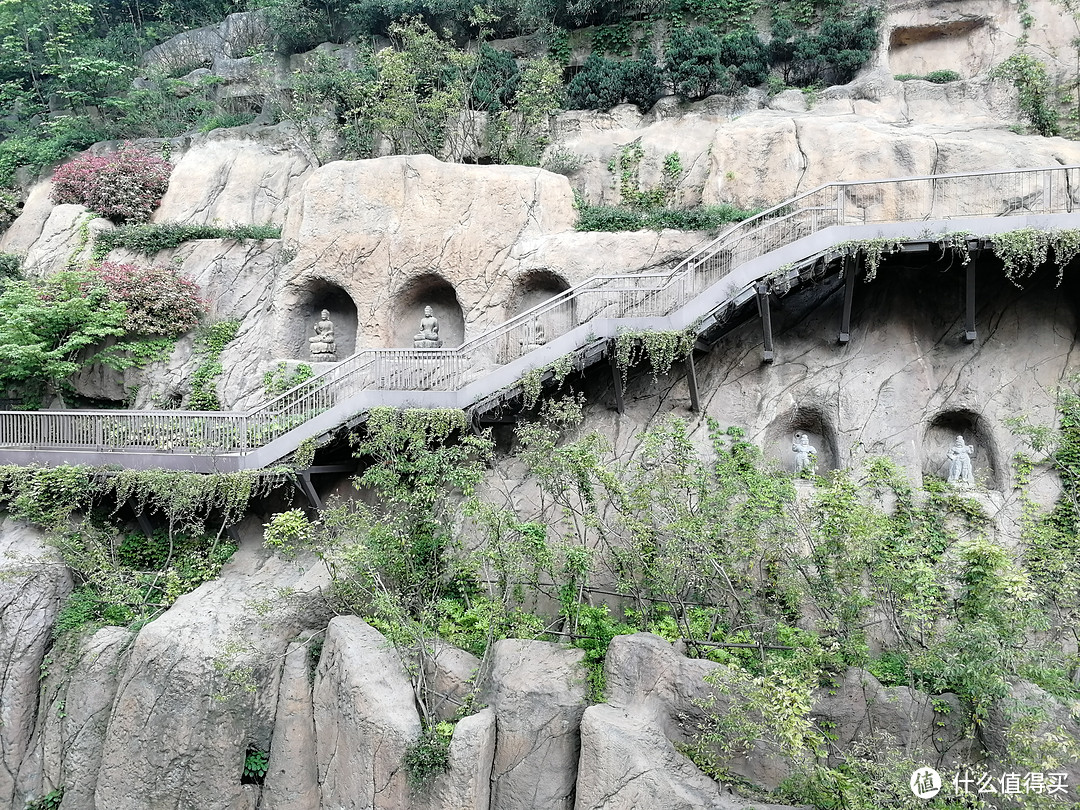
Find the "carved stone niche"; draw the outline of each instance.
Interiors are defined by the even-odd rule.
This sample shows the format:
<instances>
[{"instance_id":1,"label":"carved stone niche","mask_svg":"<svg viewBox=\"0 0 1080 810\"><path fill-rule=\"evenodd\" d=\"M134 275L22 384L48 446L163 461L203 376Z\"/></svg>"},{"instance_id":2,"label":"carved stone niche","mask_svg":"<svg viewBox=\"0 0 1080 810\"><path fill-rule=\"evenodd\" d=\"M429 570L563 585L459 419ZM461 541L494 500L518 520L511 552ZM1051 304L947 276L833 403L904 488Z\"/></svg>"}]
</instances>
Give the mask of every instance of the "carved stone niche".
<instances>
[{"instance_id":1,"label":"carved stone niche","mask_svg":"<svg viewBox=\"0 0 1080 810\"><path fill-rule=\"evenodd\" d=\"M309 360L309 338L315 335L314 326L319 321L321 310L327 310L334 329L334 340L336 347L336 359L341 360L356 352L358 323L357 310L352 298L342 287L323 279L312 279L305 286L300 295L293 327L297 344L295 357L305 361Z\"/></svg>"},{"instance_id":2,"label":"carved stone niche","mask_svg":"<svg viewBox=\"0 0 1080 810\"><path fill-rule=\"evenodd\" d=\"M439 324L439 335L444 348L454 348L464 343L464 316L454 288L446 279L434 272L411 280L396 294L394 304L391 309L392 317L389 331L392 347L414 347L414 337L419 331L425 308L430 306Z\"/></svg>"},{"instance_id":3,"label":"carved stone niche","mask_svg":"<svg viewBox=\"0 0 1080 810\"><path fill-rule=\"evenodd\" d=\"M938 412L930 421L924 434L922 450L923 474L948 480L950 469L949 451L953 447L957 436L962 436L965 444L974 447L971 460L975 488L985 488L991 490L1002 490L1004 486L1000 461L1000 451L986 420L975 411L960 408Z\"/></svg>"},{"instance_id":4,"label":"carved stone niche","mask_svg":"<svg viewBox=\"0 0 1080 810\"><path fill-rule=\"evenodd\" d=\"M797 434L806 434L809 444L816 449L816 473L822 474L839 468L839 456L835 426L823 407L811 404L798 406L779 415L771 422L765 432L764 452L767 457L775 459L783 470L794 473L798 466L798 454L791 448Z\"/></svg>"}]
</instances>

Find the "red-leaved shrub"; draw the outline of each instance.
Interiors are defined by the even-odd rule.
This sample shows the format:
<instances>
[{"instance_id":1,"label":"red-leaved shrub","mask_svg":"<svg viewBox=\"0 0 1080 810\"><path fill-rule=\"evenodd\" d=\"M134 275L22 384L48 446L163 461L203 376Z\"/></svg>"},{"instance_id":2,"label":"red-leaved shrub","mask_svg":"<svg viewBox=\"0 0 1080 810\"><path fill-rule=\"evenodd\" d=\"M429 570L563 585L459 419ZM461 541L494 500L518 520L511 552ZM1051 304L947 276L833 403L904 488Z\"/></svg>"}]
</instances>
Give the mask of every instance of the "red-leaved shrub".
<instances>
[{"instance_id":1,"label":"red-leaved shrub","mask_svg":"<svg viewBox=\"0 0 1080 810\"><path fill-rule=\"evenodd\" d=\"M189 279L179 276L173 269L166 267L142 267L134 265L106 262L88 269L98 276L106 287L110 299L125 303L128 312L123 327L129 333L177 336L194 328L205 310L205 303L198 293L198 286Z\"/></svg>"},{"instance_id":2,"label":"red-leaved shrub","mask_svg":"<svg viewBox=\"0 0 1080 810\"><path fill-rule=\"evenodd\" d=\"M57 168L53 176L52 200L56 203L71 203L82 204L92 211L117 223L146 222L159 203L167 188L172 165L157 155L126 143L118 152L104 156L82 155Z\"/></svg>"}]
</instances>

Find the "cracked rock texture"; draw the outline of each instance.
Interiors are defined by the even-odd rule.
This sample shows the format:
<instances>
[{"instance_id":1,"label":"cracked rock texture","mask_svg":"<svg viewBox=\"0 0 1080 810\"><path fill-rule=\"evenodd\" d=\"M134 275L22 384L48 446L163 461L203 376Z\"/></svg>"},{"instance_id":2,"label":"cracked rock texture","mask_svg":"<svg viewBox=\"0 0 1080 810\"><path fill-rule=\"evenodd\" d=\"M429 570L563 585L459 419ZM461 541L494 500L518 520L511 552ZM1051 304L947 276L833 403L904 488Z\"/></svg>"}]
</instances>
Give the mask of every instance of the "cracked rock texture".
<instances>
[{"instance_id":1,"label":"cracked rock texture","mask_svg":"<svg viewBox=\"0 0 1080 810\"><path fill-rule=\"evenodd\" d=\"M582 651L553 644L515 640L496 642L490 679L483 697L495 710L497 721L497 741L492 774L492 810L568 810L573 807L579 750L578 727L587 702L587 684Z\"/></svg>"},{"instance_id":2,"label":"cracked rock texture","mask_svg":"<svg viewBox=\"0 0 1080 810\"><path fill-rule=\"evenodd\" d=\"M20 806L16 781L20 766L28 751L39 710L39 681L46 652L51 643L52 627L62 602L72 589L71 575L46 545L41 531L5 517L0 522L0 661L4 662L0 684L0 806Z\"/></svg>"}]
</instances>

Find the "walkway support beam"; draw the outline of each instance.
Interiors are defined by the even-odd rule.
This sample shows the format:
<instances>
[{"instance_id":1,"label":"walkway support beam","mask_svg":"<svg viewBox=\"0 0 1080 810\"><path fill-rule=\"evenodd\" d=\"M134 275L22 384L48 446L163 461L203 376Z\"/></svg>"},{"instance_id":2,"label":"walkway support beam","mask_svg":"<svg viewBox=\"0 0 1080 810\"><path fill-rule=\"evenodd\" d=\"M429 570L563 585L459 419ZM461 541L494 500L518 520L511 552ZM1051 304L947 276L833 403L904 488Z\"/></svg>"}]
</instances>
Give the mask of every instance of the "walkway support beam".
<instances>
[{"instance_id":1,"label":"walkway support beam","mask_svg":"<svg viewBox=\"0 0 1080 810\"><path fill-rule=\"evenodd\" d=\"M608 356L616 402L616 409L620 415L625 412L625 408L623 386L623 376L621 371L618 367L616 353L616 341L613 339L608 341Z\"/></svg>"},{"instance_id":2,"label":"walkway support beam","mask_svg":"<svg viewBox=\"0 0 1080 810\"><path fill-rule=\"evenodd\" d=\"M762 362L772 364L775 356L774 352L769 295L767 283L763 281L756 284L757 304L762 323L764 349Z\"/></svg>"},{"instance_id":3,"label":"walkway support beam","mask_svg":"<svg viewBox=\"0 0 1080 810\"><path fill-rule=\"evenodd\" d=\"M846 256L842 259L845 275L844 296L838 342L843 345L850 341L850 326L853 295L855 280L857 273L857 263L850 257Z\"/></svg>"},{"instance_id":4,"label":"walkway support beam","mask_svg":"<svg viewBox=\"0 0 1080 810\"><path fill-rule=\"evenodd\" d=\"M977 334L975 327L975 278L974 261L969 259L966 268L965 293L965 333L964 338L965 342L970 344L976 342Z\"/></svg>"}]
</instances>

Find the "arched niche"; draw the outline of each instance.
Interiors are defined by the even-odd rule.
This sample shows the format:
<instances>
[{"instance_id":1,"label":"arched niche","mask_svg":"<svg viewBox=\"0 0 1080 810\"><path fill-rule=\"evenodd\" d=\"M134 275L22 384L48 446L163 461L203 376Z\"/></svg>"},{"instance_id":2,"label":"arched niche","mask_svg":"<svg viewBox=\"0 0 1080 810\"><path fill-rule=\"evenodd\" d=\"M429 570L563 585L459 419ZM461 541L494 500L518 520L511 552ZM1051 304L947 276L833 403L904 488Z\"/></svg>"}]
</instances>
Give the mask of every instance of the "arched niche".
<instances>
[{"instance_id":1,"label":"arched niche","mask_svg":"<svg viewBox=\"0 0 1080 810\"><path fill-rule=\"evenodd\" d=\"M1003 487L998 447L989 426L981 415L971 410L959 408L940 412L933 417L926 430L923 442L923 473L948 480L950 464L948 454L957 436L961 436L966 444L975 448L971 458L975 486L1000 491Z\"/></svg>"},{"instance_id":2,"label":"arched niche","mask_svg":"<svg viewBox=\"0 0 1080 810\"><path fill-rule=\"evenodd\" d=\"M507 303L506 316L509 318L528 310L569 289L570 285L561 275L549 270L538 270L524 273L515 280Z\"/></svg>"},{"instance_id":3,"label":"arched niche","mask_svg":"<svg viewBox=\"0 0 1080 810\"><path fill-rule=\"evenodd\" d=\"M459 347L464 341L464 317L454 287L439 274L431 273L413 279L397 293L390 331L393 347L412 347L414 337L419 331L425 307L430 306L439 322L439 334L445 348Z\"/></svg>"},{"instance_id":4,"label":"arched niche","mask_svg":"<svg viewBox=\"0 0 1080 810\"><path fill-rule=\"evenodd\" d=\"M822 407L810 404L797 406L783 413L774 419L766 429L764 455L776 460L783 470L794 473L797 469L797 457L792 447L798 434L806 434L809 444L816 449L816 470L819 475L839 468L839 454L835 427L831 419Z\"/></svg>"},{"instance_id":5,"label":"arched niche","mask_svg":"<svg viewBox=\"0 0 1080 810\"><path fill-rule=\"evenodd\" d=\"M358 324L357 309L351 297L342 287L324 279L312 279L305 284L298 297L297 313L302 322L295 331L298 336L295 347L296 351L295 357L305 360L309 358L309 338L315 334L313 327L319 319L322 310L328 310L330 319L333 323L337 358L341 360L356 352Z\"/></svg>"}]
</instances>

